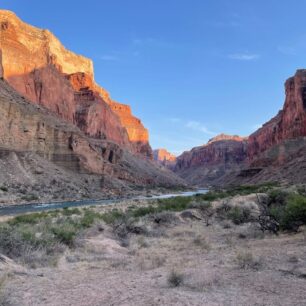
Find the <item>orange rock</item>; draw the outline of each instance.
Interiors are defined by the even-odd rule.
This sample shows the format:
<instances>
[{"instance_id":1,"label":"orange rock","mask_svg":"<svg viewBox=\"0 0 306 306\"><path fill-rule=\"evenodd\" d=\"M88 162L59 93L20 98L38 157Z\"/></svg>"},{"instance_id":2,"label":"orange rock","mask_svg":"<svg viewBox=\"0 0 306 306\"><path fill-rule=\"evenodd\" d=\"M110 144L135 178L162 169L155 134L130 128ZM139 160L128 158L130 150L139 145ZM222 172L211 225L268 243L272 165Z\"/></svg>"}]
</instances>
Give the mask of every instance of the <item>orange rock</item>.
<instances>
[{"instance_id":1,"label":"orange rock","mask_svg":"<svg viewBox=\"0 0 306 306\"><path fill-rule=\"evenodd\" d=\"M42 30L22 22L14 13L0 9L0 54L1 58L0 73L9 84L33 103L43 105L62 118L79 126L84 132L93 137L111 140L135 152L151 157L152 153L148 140L148 132L143 126L140 121L131 114L130 108L126 108L121 112L121 105L111 100L109 94L94 81L93 64L91 60L67 50L49 30Z\"/></svg>"},{"instance_id":2,"label":"orange rock","mask_svg":"<svg viewBox=\"0 0 306 306\"><path fill-rule=\"evenodd\" d=\"M157 149L153 151L153 156L155 161L156 161L160 164L170 169L173 169L175 165L176 161L176 156L172 154L165 149L161 148L162 149Z\"/></svg>"}]
</instances>

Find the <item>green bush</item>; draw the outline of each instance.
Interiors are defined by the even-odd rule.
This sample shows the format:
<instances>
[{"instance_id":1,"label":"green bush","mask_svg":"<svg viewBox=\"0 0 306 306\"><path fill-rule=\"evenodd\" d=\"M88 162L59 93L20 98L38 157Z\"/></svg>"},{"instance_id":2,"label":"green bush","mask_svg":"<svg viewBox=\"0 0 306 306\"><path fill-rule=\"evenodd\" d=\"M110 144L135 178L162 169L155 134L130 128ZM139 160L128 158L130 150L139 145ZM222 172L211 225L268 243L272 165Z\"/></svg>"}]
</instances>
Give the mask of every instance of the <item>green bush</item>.
<instances>
[{"instance_id":1,"label":"green bush","mask_svg":"<svg viewBox=\"0 0 306 306\"><path fill-rule=\"evenodd\" d=\"M13 225L24 224L35 224L43 219L50 217L48 216L50 215L46 212L41 212L43 213L35 213L23 215L16 216L15 218L9 221L9 224Z\"/></svg>"},{"instance_id":2,"label":"green bush","mask_svg":"<svg viewBox=\"0 0 306 306\"><path fill-rule=\"evenodd\" d=\"M81 215L82 213L80 209L78 208L70 208L72 209L67 208L63 208L62 213L65 216L77 215Z\"/></svg>"},{"instance_id":3,"label":"green bush","mask_svg":"<svg viewBox=\"0 0 306 306\"><path fill-rule=\"evenodd\" d=\"M101 214L98 213L91 210L86 210L83 217L81 218L80 222L81 226L85 228L89 228L97 219L101 219L102 218Z\"/></svg>"},{"instance_id":4,"label":"green bush","mask_svg":"<svg viewBox=\"0 0 306 306\"><path fill-rule=\"evenodd\" d=\"M285 206L275 207L275 206L271 208L271 214L278 220L281 229L286 230L291 230L296 231L302 225L306 224L306 197L299 195L290 195Z\"/></svg>"},{"instance_id":5,"label":"green bush","mask_svg":"<svg viewBox=\"0 0 306 306\"><path fill-rule=\"evenodd\" d=\"M70 247L74 245L75 238L77 234L77 227L72 224L66 223L62 225L55 226L52 228L52 232L54 235L56 240Z\"/></svg>"},{"instance_id":6,"label":"green bush","mask_svg":"<svg viewBox=\"0 0 306 306\"><path fill-rule=\"evenodd\" d=\"M233 223L238 225L244 223L249 222L251 218L251 213L250 209L246 208L243 208L235 206L236 207L229 208L231 209L227 212L227 216Z\"/></svg>"},{"instance_id":7,"label":"green bush","mask_svg":"<svg viewBox=\"0 0 306 306\"><path fill-rule=\"evenodd\" d=\"M116 209L114 209L110 212L108 212L101 215L101 219L106 223L108 224L112 224L117 220L124 217L124 214Z\"/></svg>"}]
</instances>

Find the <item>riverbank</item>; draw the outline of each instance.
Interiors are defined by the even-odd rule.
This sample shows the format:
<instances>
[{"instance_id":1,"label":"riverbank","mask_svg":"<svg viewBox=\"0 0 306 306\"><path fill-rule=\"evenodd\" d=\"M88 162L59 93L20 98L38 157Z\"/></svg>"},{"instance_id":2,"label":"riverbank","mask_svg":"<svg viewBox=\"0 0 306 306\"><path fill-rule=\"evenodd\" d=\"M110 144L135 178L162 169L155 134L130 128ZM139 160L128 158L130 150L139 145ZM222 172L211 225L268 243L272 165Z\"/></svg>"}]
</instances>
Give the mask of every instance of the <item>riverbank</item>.
<instances>
[{"instance_id":1,"label":"riverbank","mask_svg":"<svg viewBox=\"0 0 306 306\"><path fill-rule=\"evenodd\" d=\"M39 203L38 202L32 203L21 204L13 205L9 205L0 207L0 216L5 216L44 211L73 207L79 207L97 205L111 205L122 202L132 200L141 200L160 199L164 199L179 196L191 196L197 194L197 193L202 194L208 191L205 189L198 190L192 190L180 192L176 190L171 192L171 190L161 192L161 190L157 191L153 191L148 195L139 194L139 195L121 198L119 197L102 199L98 199L67 201Z\"/></svg>"},{"instance_id":2,"label":"riverbank","mask_svg":"<svg viewBox=\"0 0 306 306\"><path fill-rule=\"evenodd\" d=\"M74 305L78 306L103 305L252 305L304 305L306 280L306 261L304 255L306 251L306 229L301 227L297 233L288 233L280 231L278 236L269 231L262 231L258 219L261 205L274 198L274 190L268 193L250 193L250 187L247 192L241 189L239 194L230 194L222 192L195 196L164 199L140 199L128 200L108 206L101 206L74 208L38 213L17 217L1 228L2 238L2 250L7 252L0 262L0 276L2 280L0 291L0 304L2 299L9 305L46 305L59 306ZM5 241L11 246L16 246L9 253ZM282 193L276 189L278 195Z\"/></svg>"}]
</instances>

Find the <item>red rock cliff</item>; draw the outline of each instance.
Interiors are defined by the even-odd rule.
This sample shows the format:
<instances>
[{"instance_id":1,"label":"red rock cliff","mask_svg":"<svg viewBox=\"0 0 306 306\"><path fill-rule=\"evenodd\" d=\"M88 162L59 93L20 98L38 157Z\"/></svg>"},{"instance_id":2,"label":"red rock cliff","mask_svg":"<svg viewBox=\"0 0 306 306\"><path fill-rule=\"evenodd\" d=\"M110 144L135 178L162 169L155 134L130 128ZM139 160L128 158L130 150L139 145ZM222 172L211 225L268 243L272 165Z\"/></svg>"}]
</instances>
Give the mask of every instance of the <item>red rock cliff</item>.
<instances>
[{"instance_id":1,"label":"red rock cliff","mask_svg":"<svg viewBox=\"0 0 306 306\"><path fill-rule=\"evenodd\" d=\"M193 148L191 151L187 151L177 157L174 171L189 182L193 184L207 185L214 184L219 178L228 173L241 167L246 160L247 154L247 142L246 138L222 134L213 138L205 145Z\"/></svg>"},{"instance_id":2,"label":"red rock cliff","mask_svg":"<svg viewBox=\"0 0 306 306\"><path fill-rule=\"evenodd\" d=\"M277 115L249 137L248 152L248 157L251 164L260 165L264 165L265 161L261 158L262 153L287 140L296 138L306 136L306 70L298 70L295 75L295 76L288 79L285 84L286 97L283 109ZM281 156L275 156L275 159L279 159Z\"/></svg>"},{"instance_id":3,"label":"red rock cliff","mask_svg":"<svg viewBox=\"0 0 306 306\"><path fill-rule=\"evenodd\" d=\"M175 165L176 161L176 156L172 154L165 149L157 149L153 151L153 156L155 161L156 161L160 164L170 169L173 169Z\"/></svg>"},{"instance_id":4,"label":"red rock cliff","mask_svg":"<svg viewBox=\"0 0 306 306\"><path fill-rule=\"evenodd\" d=\"M212 139L205 145L193 148L191 151L187 151L178 157L177 158L176 166L176 170L187 168L200 166L207 165L222 164L231 163L240 163L246 159L246 151L247 143L246 139L238 136L232 136L221 134Z\"/></svg>"},{"instance_id":5,"label":"red rock cliff","mask_svg":"<svg viewBox=\"0 0 306 306\"><path fill-rule=\"evenodd\" d=\"M2 57L0 68L0 76L6 80L20 93L34 103L43 105L64 119L76 124L87 134L92 137L112 140L130 149L134 152L141 153L147 156L151 156L151 149L148 140L148 133L139 120L132 115L129 108L127 115L120 110L121 104L116 103L110 99L109 94L94 81L93 65L91 60L67 50L53 34L47 30L38 29L23 22L12 12L0 10L0 60Z\"/></svg>"}]
</instances>

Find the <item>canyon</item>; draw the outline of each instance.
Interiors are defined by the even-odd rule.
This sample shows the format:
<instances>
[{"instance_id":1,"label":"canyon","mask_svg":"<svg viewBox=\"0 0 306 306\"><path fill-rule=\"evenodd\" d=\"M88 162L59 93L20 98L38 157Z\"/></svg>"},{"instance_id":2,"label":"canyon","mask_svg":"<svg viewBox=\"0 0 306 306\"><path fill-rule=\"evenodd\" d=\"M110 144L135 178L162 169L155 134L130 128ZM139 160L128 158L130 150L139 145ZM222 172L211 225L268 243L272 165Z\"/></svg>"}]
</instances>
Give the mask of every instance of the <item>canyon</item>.
<instances>
[{"instance_id":1,"label":"canyon","mask_svg":"<svg viewBox=\"0 0 306 306\"><path fill-rule=\"evenodd\" d=\"M273 118L250 136L244 137L221 134L209 140L207 144L192 149L176 157L165 149L152 150L149 141L149 131L145 128L140 119L134 116L130 106L113 100L108 92L95 81L93 63L90 59L67 50L51 32L34 27L22 21L13 12L0 10L0 96L1 100L0 165L1 170L0 185L10 189L11 193L0 192L4 202L18 202L18 198L25 198L22 193L38 194L43 193L48 199L52 199L52 194L64 198L66 193L61 186L70 186L72 198L97 197L108 194L117 195L155 187L170 188L185 187L186 183L193 186L223 186L231 184L245 184L269 181L282 181L290 183L298 183L306 178L306 70L298 70L295 75L287 80L285 84L286 97L283 109Z\"/></svg>"},{"instance_id":2,"label":"canyon","mask_svg":"<svg viewBox=\"0 0 306 306\"><path fill-rule=\"evenodd\" d=\"M176 163L176 156L173 154L172 154L165 149L155 149L157 150L153 150L153 157L156 162L157 160L157 163L169 169L173 169Z\"/></svg>"},{"instance_id":3,"label":"canyon","mask_svg":"<svg viewBox=\"0 0 306 306\"><path fill-rule=\"evenodd\" d=\"M152 150L149 143L149 133L138 118L134 117L129 106L113 101L107 91L95 83L92 61L65 49L59 41L50 31L38 29L23 22L12 12L0 10L0 114L0 187L0 202L6 204L37 200L99 198L109 196L124 196L156 188L171 188L184 187L185 183L173 173L156 165L152 160Z\"/></svg>"},{"instance_id":4,"label":"canyon","mask_svg":"<svg viewBox=\"0 0 306 306\"><path fill-rule=\"evenodd\" d=\"M2 76L14 89L33 103L44 106L63 119L76 125L88 135L92 137L101 139L106 138L126 147L134 152L139 153L151 158L152 152L149 142L149 135L139 119L133 116L129 106L113 101L107 91L98 85L94 79L93 64L91 60L67 50L55 36L49 31L36 28L23 22L12 12L1 10L0 14L1 32Z\"/></svg>"},{"instance_id":5,"label":"canyon","mask_svg":"<svg viewBox=\"0 0 306 306\"><path fill-rule=\"evenodd\" d=\"M300 183L306 180L306 70L302 69L296 72L294 76L288 79L285 83L285 93L286 97L283 109L279 111L277 115L248 137L233 136L222 134L215 137L206 144L202 146L197 147L185 152L176 158L175 166L168 167L191 184L196 185L208 186L215 185L219 186L245 184L252 184L270 181L289 183Z\"/></svg>"}]
</instances>

